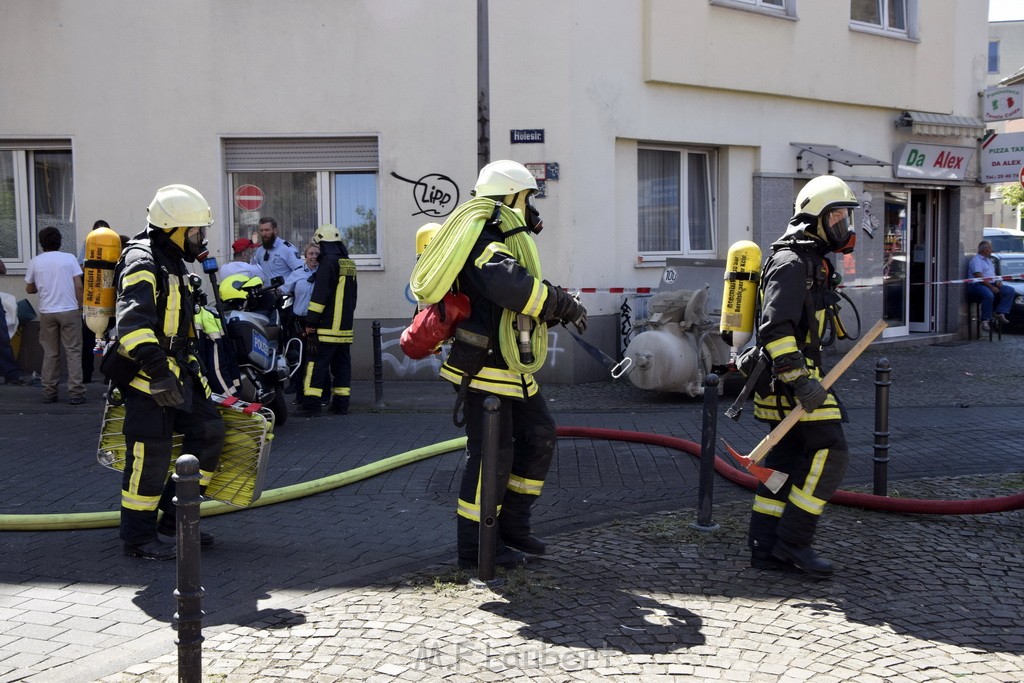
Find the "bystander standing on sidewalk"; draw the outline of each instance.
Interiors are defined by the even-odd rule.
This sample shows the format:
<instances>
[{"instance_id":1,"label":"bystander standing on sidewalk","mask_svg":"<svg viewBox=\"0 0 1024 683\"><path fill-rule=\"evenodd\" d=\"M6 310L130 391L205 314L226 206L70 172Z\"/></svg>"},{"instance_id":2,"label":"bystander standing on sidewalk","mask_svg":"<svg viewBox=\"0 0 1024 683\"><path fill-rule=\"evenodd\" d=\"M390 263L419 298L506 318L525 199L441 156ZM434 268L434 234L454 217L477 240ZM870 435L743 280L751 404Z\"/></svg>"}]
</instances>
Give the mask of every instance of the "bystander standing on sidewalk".
<instances>
[{"instance_id":1,"label":"bystander standing on sidewalk","mask_svg":"<svg viewBox=\"0 0 1024 683\"><path fill-rule=\"evenodd\" d=\"M25 277L27 293L39 295L40 325L39 340L44 352L42 371L43 403L56 403L58 399L58 384L60 376L60 349L64 348L68 375L69 404L80 405L86 402L82 365L81 305L83 293L83 272L74 255L60 251L62 236L57 228L50 226L40 231L38 239L43 251L30 261Z\"/></svg>"},{"instance_id":2,"label":"bystander standing on sidewalk","mask_svg":"<svg viewBox=\"0 0 1024 683\"><path fill-rule=\"evenodd\" d=\"M4 378L6 385L28 385L30 381L22 378L20 369L15 358L11 344L6 317L6 313L2 305L0 305L0 373ZM0 275L6 275L6 265L0 259Z\"/></svg>"}]
</instances>

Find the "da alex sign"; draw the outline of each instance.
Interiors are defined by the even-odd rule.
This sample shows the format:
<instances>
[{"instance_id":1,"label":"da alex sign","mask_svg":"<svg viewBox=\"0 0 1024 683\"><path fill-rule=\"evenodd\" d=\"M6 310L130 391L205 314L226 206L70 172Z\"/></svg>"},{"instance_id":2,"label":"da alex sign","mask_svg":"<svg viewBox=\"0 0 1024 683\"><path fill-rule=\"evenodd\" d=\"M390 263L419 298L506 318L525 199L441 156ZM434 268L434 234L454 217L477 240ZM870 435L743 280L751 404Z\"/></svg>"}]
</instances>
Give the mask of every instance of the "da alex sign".
<instances>
[{"instance_id":1,"label":"da alex sign","mask_svg":"<svg viewBox=\"0 0 1024 683\"><path fill-rule=\"evenodd\" d=\"M1015 133L992 134L983 141L981 147L981 181L985 183L1003 183L1016 181L1024 164L1024 131Z\"/></svg>"},{"instance_id":2,"label":"da alex sign","mask_svg":"<svg viewBox=\"0 0 1024 683\"><path fill-rule=\"evenodd\" d=\"M974 153L974 148L966 147L909 142L897 148L894 157L895 176L901 178L926 179L963 180L966 176L966 169Z\"/></svg>"}]
</instances>

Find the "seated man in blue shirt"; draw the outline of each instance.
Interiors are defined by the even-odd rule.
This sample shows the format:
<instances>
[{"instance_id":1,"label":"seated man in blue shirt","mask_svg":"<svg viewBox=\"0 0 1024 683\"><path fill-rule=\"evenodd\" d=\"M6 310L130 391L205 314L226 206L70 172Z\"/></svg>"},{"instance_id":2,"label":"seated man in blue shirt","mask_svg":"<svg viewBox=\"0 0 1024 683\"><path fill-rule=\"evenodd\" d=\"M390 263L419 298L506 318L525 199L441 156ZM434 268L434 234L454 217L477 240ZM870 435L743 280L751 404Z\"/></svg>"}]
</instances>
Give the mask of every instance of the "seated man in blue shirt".
<instances>
[{"instance_id":1,"label":"seated man in blue shirt","mask_svg":"<svg viewBox=\"0 0 1024 683\"><path fill-rule=\"evenodd\" d=\"M994 319L1001 324L1009 324L1006 314L1010 312L1016 291L1004 282L991 280L984 282L973 282L968 285L968 295L971 300L980 301L981 305L981 329L984 333L990 330L990 322L993 318L993 302L998 298L995 307ZM984 240L979 243L977 254L972 257L968 265L968 276L975 278L996 278L995 265L991 258L992 246L989 241Z\"/></svg>"}]
</instances>

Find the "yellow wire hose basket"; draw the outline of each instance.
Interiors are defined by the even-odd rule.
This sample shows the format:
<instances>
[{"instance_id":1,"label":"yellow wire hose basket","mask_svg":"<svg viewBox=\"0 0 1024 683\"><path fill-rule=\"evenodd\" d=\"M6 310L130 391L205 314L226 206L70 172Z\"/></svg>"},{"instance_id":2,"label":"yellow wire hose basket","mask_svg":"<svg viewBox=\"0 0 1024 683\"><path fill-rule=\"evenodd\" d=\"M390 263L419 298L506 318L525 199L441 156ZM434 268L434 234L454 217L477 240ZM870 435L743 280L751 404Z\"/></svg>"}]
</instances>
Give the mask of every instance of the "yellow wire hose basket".
<instances>
[{"instance_id":1,"label":"yellow wire hose basket","mask_svg":"<svg viewBox=\"0 0 1024 683\"><path fill-rule=\"evenodd\" d=\"M216 471L203 496L237 507L248 507L258 500L262 493L273 433L273 412L259 404L251 404L234 398L213 394L212 398L225 424L225 440ZM113 470L123 472L126 452L126 442L123 431L125 406L116 399L106 401L98 447L97 459L100 464ZM173 474L175 461L181 454L182 435L174 434L172 438L172 456L169 474Z\"/></svg>"}]
</instances>

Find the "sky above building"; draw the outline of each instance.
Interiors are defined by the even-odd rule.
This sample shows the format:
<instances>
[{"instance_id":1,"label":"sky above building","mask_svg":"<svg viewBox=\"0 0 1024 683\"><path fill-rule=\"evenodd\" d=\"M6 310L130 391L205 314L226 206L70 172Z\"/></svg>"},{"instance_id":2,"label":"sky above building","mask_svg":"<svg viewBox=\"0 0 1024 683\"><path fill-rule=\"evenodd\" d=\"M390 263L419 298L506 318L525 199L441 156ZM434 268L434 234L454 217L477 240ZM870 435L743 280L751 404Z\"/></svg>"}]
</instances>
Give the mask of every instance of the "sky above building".
<instances>
[{"instance_id":1,"label":"sky above building","mask_svg":"<svg viewBox=\"0 0 1024 683\"><path fill-rule=\"evenodd\" d=\"M1024 20L1024 3L1020 0L989 0L989 21L1003 21Z\"/></svg>"}]
</instances>

